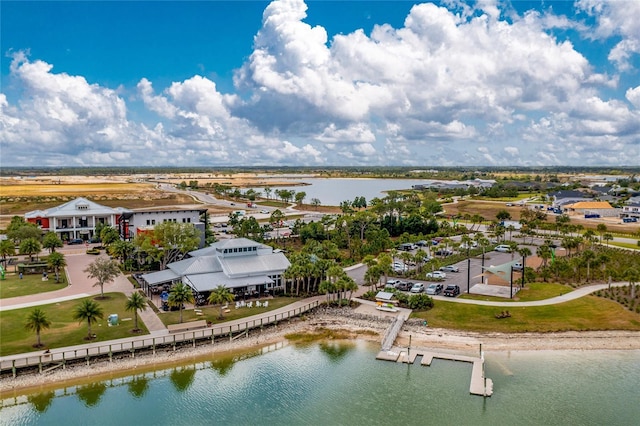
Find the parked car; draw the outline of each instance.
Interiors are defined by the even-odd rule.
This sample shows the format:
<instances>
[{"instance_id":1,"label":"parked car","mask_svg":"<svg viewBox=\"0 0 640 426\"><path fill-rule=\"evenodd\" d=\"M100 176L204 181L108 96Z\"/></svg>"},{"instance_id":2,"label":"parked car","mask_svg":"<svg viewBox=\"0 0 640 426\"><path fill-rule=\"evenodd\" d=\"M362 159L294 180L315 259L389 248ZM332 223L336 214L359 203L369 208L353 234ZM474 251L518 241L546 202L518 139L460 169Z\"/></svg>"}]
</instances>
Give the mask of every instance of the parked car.
<instances>
[{"instance_id":1,"label":"parked car","mask_svg":"<svg viewBox=\"0 0 640 426\"><path fill-rule=\"evenodd\" d=\"M408 291L413 287L413 283L409 282L401 281L396 286L397 289L401 291Z\"/></svg>"},{"instance_id":2,"label":"parked car","mask_svg":"<svg viewBox=\"0 0 640 426\"><path fill-rule=\"evenodd\" d=\"M264 214L269 214L269 210L264 209L259 211L261 212L259 213Z\"/></svg>"},{"instance_id":3,"label":"parked car","mask_svg":"<svg viewBox=\"0 0 640 426\"><path fill-rule=\"evenodd\" d=\"M392 288L396 288L396 285L401 282L399 281L401 280L391 279L386 281L385 287Z\"/></svg>"},{"instance_id":4,"label":"parked car","mask_svg":"<svg viewBox=\"0 0 640 426\"><path fill-rule=\"evenodd\" d=\"M444 296L453 297L454 297L460 294L460 287L457 285L447 285L447 286L444 290Z\"/></svg>"},{"instance_id":5,"label":"parked car","mask_svg":"<svg viewBox=\"0 0 640 426\"><path fill-rule=\"evenodd\" d=\"M84 242L82 239L76 238L77 239L73 239L69 240L68 244L70 245L74 245L83 244Z\"/></svg>"},{"instance_id":6,"label":"parked car","mask_svg":"<svg viewBox=\"0 0 640 426\"><path fill-rule=\"evenodd\" d=\"M494 250L498 252L502 252L507 253L511 252L511 249L509 245L502 244L497 246L496 246Z\"/></svg>"},{"instance_id":7,"label":"parked car","mask_svg":"<svg viewBox=\"0 0 640 426\"><path fill-rule=\"evenodd\" d=\"M428 242L424 240L420 240L415 243L416 246L421 247L425 247L429 245L429 242Z\"/></svg>"},{"instance_id":8,"label":"parked car","mask_svg":"<svg viewBox=\"0 0 640 426\"><path fill-rule=\"evenodd\" d=\"M461 249L465 250L468 248L476 248L478 245L479 244L475 241L473 241L469 244L465 243L461 243L459 247Z\"/></svg>"},{"instance_id":9,"label":"parked car","mask_svg":"<svg viewBox=\"0 0 640 426\"><path fill-rule=\"evenodd\" d=\"M449 272L459 272L459 268L457 266L453 265L448 265L439 268L440 271Z\"/></svg>"},{"instance_id":10,"label":"parked car","mask_svg":"<svg viewBox=\"0 0 640 426\"><path fill-rule=\"evenodd\" d=\"M438 284L434 283L432 284L431 284L427 287L426 292L429 295L435 295L440 294L443 290L443 286L442 284Z\"/></svg>"},{"instance_id":11,"label":"parked car","mask_svg":"<svg viewBox=\"0 0 640 426\"><path fill-rule=\"evenodd\" d=\"M424 290L424 284L422 283L416 283L411 287L410 292L413 293L422 293Z\"/></svg>"},{"instance_id":12,"label":"parked car","mask_svg":"<svg viewBox=\"0 0 640 426\"><path fill-rule=\"evenodd\" d=\"M523 267L522 263L518 262L512 266L512 268L513 270L520 271L524 268Z\"/></svg>"},{"instance_id":13,"label":"parked car","mask_svg":"<svg viewBox=\"0 0 640 426\"><path fill-rule=\"evenodd\" d=\"M403 243L398 246L397 249L403 251L411 251L415 249L417 247L412 243Z\"/></svg>"},{"instance_id":14,"label":"parked car","mask_svg":"<svg viewBox=\"0 0 640 426\"><path fill-rule=\"evenodd\" d=\"M436 256L441 256L445 257L453 255L453 251L448 249L439 249L441 250L437 250L435 253Z\"/></svg>"},{"instance_id":15,"label":"parked car","mask_svg":"<svg viewBox=\"0 0 640 426\"><path fill-rule=\"evenodd\" d=\"M435 272L430 272L426 274L426 277L429 278L443 279L446 278L446 273L445 273L441 271L433 271Z\"/></svg>"}]
</instances>

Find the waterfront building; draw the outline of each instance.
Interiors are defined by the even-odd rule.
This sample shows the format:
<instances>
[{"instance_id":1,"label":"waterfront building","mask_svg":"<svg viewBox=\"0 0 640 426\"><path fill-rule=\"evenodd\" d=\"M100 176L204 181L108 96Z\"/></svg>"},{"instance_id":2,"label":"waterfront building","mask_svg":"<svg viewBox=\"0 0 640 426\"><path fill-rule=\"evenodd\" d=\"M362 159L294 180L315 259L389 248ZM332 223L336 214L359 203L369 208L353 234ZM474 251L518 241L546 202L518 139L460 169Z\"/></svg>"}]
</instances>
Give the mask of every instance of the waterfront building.
<instances>
[{"instance_id":1,"label":"waterfront building","mask_svg":"<svg viewBox=\"0 0 640 426\"><path fill-rule=\"evenodd\" d=\"M167 265L167 269L142 275L140 281L143 288L148 294L157 293L166 286L181 281L191 287L195 293L201 294L210 292L218 286L223 285L235 293L236 297L245 297L255 295L262 295L284 288L283 272L290 266L290 262L282 252L273 250L270 246L245 238L237 238L215 242L211 246L190 252L188 258Z\"/></svg>"}]
</instances>

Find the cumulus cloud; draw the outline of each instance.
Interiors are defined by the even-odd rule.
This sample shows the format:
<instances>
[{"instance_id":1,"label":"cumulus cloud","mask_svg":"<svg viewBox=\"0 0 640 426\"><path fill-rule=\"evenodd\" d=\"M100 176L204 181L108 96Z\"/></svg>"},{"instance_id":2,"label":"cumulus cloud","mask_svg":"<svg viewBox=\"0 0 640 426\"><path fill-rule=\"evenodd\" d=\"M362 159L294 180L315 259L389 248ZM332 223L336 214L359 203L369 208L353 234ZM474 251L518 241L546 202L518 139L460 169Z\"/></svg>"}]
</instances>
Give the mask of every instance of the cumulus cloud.
<instances>
[{"instance_id":1,"label":"cumulus cloud","mask_svg":"<svg viewBox=\"0 0 640 426\"><path fill-rule=\"evenodd\" d=\"M601 0L578 0L576 3L577 7L595 18L597 23L595 31L590 30L587 36L603 39L607 39L614 35L622 38L609 53L609 59L615 63L621 71L631 71L631 57L640 54L640 14L640 2L636 1Z\"/></svg>"},{"instance_id":2,"label":"cumulus cloud","mask_svg":"<svg viewBox=\"0 0 640 426\"><path fill-rule=\"evenodd\" d=\"M0 93L0 135L4 149L26 163L34 163L30 155L45 158L46 164L163 164L186 165L360 164L521 165L556 164L627 164L632 156L621 157L617 150L636 154L640 119L640 86L626 90L626 99L604 98L600 91L611 93L623 79L599 73L570 41L553 37L554 30L583 29L588 25L548 11L519 14L495 0L484 0L472 3L449 0L440 4L425 3L412 6L400 28L379 22L368 34L360 29L330 37L322 26L305 23L308 6L301 0L275 0L267 6L250 55L234 75L235 88L242 96L221 92L213 79L197 75L157 89L145 75L139 78L136 101L144 107L145 122L134 122L127 116L128 106L121 94L128 92L127 88L110 89L77 76L54 72L52 65L38 59L30 60L24 51L11 54L10 79L22 93L15 103ZM578 0L578 8L596 18L595 38L621 37L608 56L621 69L629 69L632 55L638 53L639 19L631 19L640 2L605 2Z\"/></svg>"}]
</instances>

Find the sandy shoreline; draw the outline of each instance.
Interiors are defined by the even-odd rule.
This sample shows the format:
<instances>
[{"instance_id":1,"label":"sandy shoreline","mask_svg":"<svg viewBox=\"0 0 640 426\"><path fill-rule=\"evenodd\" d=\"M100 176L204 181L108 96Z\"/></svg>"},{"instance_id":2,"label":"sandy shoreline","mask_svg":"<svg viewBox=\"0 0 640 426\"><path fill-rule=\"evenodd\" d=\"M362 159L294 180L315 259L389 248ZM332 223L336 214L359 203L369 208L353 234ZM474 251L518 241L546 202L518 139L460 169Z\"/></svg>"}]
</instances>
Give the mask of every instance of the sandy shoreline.
<instances>
[{"instance_id":1,"label":"sandy shoreline","mask_svg":"<svg viewBox=\"0 0 640 426\"><path fill-rule=\"evenodd\" d=\"M225 341L191 347L183 347L175 351L139 354L134 358L121 358L111 363L107 360L96 361L89 366L85 364L77 364L45 374L21 372L15 379L7 375L0 380L0 398L10 397L121 376L179 365L184 363L208 360L215 354L238 354L287 341L285 335L292 333L304 334L323 329L337 330L340 334L349 338L380 342L390 321L380 318L318 312L303 319L297 318L288 323L254 332L247 337L230 342ZM411 335L411 347L437 349L467 353L477 353L481 344L484 352L559 350L640 350L640 332L628 331L610 331L508 334L500 333L478 333L423 327L420 322L409 320L396 340L396 345L406 347Z\"/></svg>"}]
</instances>

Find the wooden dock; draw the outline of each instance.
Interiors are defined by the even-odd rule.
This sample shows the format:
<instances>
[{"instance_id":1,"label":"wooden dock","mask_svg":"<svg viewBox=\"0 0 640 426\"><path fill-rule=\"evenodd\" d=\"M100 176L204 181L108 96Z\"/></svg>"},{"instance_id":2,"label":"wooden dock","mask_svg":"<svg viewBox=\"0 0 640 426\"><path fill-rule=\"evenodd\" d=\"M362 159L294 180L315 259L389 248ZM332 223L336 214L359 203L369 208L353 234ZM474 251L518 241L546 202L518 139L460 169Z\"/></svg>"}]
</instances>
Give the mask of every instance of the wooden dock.
<instances>
[{"instance_id":1,"label":"wooden dock","mask_svg":"<svg viewBox=\"0 0 640 426\"><path fill-rule=\"evenodd\" d=\"M484 361L483 357L476 357L446 353L440 353L413 348L406 348L392 347L390 350L381 350L375 359L412 364L413 364L418 356L422 356L421 366L430 366L434 358L463 362L469 362L473 364L470 387L470 394L484 396L491 396L493 392L493 381L484 376Z\"/></svg>"}]
</instances>

